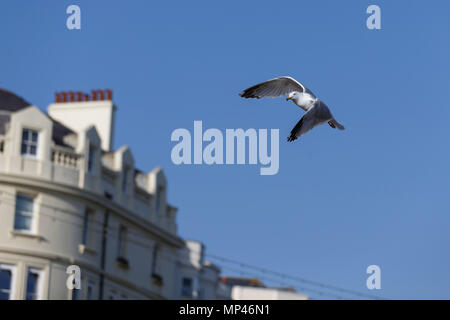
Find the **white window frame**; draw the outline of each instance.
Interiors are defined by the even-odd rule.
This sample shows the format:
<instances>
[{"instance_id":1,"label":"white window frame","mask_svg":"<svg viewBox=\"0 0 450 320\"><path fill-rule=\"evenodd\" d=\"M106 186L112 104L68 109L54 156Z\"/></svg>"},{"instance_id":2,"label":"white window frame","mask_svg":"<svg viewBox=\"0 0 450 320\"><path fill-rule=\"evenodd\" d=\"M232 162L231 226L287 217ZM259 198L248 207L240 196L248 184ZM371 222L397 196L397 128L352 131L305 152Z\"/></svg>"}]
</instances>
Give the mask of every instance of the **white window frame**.
<instances>
[{"instance_id":1,"label":"white window frame","mask_svg":"<svg viewBox=\"0 0 450 320\"><path fill-rule=\"evenodd\" d=\"M39 130L24 127L23 129L22 127L22 135L20 141L20 156L28 158L35 159L39 158L40 137L40 133ZM36 154L34 155L28 152L31 146L35 146L36 148ZM35 142L32 141L31 138L33 132L37 132L37 141ZM25 131L28 131L29 136L27 141L24 141L23 136ZM23 153L22 152L22 144L24 144L25 143L27 152Z\"/></svg>"},{"instance_id":2,"label":"white window frame","mask_svg":"<svg viewBox=\"0 0 450 320\"><path fill-rule=\"evenodd\" d=\"M13 265L5 264L0 264L0 270L9 270L11 273L10 287L9 300L13 300L15 299L16 281L16 271L17 267Z\"/></svg>"},{"instance_id":3,"label":"white window frame","mask_svg":"<svg viewBox=\"0 0 450 320\"><path fill-rule=\"evenodd\" d=\"M13 226L13 230L17 232L25 233L29 234L33 234L35 233L35 229L36 211L36 196L34 196L30 194L19 192L16 193L15 204L14 219ZM15 225L16 217L18 212L17 207L17 200L19 196L32 199L32 210L31 215L27 212L23 211L19 211L22 216L31 216L31 223L30 228L29 230L25 229L16 229Z\"/></svg>"},{"instance_id":4,"label":"white window frame","mask_svg":"<svg viewBox=\"0 0 450 320\"><path fill-rule=\"evenodd\" d=\"M28 294L27 290L28 284L28 277L30 273L34 273L38 276L36 286L36 299L34 300L42 300L43 296L43 270L33 267L28 267L27 270L27 275L25 291L25 300Z\"/></svg>"}]
</instances>

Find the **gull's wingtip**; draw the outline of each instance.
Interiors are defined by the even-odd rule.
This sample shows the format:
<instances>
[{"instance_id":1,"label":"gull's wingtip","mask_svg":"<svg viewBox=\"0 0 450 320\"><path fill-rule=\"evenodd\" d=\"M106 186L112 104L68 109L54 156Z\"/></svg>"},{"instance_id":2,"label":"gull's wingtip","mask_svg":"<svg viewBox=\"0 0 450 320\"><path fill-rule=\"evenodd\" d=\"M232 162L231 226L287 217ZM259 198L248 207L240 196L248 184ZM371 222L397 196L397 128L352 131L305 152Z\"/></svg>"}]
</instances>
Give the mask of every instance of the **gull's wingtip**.
<instances>
[{"instance_id":1,"label":"gull's wingtip","mask_svg":"<svg viewBox=\"0 0 450 320\"><path fill-rule=\"evenodd\" d=\"M294 136L296 135L291 134L287 139L288 142L292 142L296 140L298 137Z\"/></svg>"},{"instance_id":2,"label":"gull's wingtip","mask_svg":"<svg viewBox=\"0 0 450 320\"><path fill-rule=\"evenodd\" d=\"M252 98L254 97L250 94L249 94L248 90L245 90L239 93L239 95L240 97L248 99L246 98Z\"/></svg>"},{"instance_id":3,"label":"gull's wingtip","mask_svg":"<svg viewBox=\"0 0 450 320\"><path fill-rule=\"evenodd\" d=\"M250 98L254 98L259 99L260 97L252 93L252 92L248 90L245 90L241 92L240 91L239 96L246 99Z\"/></svg>"}]
</instances>

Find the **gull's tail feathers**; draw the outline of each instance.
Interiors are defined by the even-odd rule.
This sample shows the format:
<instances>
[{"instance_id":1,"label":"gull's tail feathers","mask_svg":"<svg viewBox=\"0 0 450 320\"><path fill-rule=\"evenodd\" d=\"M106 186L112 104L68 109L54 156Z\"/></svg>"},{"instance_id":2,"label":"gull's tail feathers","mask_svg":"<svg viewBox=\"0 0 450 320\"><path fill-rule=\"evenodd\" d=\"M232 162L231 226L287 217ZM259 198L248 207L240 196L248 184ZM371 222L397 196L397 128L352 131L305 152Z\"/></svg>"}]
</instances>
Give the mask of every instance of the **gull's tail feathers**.
<instances>
[{"instance_id":1,"label":"gull's tail feathers","mask_svg":"<svg viewBox=\"0 0 450 320\"><path fill-rule=\"evenodd\" d=\"M331 119L333 120L329 121L330 126L334 128L335 127L336 127L340 130L344 130L346 128L336 120L335 119Z\"/></svg>"}]
</instances>

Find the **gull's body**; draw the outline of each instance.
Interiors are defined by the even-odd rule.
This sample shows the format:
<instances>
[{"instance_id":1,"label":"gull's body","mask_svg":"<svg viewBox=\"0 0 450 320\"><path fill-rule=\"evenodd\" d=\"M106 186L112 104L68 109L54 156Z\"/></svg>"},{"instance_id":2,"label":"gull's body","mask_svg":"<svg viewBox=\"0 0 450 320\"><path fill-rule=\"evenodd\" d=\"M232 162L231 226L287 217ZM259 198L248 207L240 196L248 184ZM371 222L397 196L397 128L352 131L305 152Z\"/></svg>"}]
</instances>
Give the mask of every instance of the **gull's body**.
<instances>
[{"instance_id":1,"label":"gull's body","mask_svg":"<svg viewBox=\"0 0 450 320\"><path fill-rule=\"evenodd\" d=\"M244 98L250 98L277 97L287 95L286 101L290 100L307 112L304 115L291 131L288 141L293 141L315 127L322 124L327 123L333 128L337 128L343 131L344 127L340 123L335 120L326 104L316 97L310 90L294 79L290 77L281 77L269 80L256 85L249 88L240 93L240 96Z\"/></svg>"}]
</instances>

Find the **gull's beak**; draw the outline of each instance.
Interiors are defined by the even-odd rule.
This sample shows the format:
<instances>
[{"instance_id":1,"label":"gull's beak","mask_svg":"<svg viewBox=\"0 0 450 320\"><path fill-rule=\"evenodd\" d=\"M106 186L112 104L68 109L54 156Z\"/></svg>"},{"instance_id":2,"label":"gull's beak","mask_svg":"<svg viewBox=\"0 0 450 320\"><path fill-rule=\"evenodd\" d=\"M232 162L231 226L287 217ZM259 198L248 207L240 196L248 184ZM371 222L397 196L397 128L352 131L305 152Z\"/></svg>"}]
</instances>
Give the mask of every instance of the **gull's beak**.
<instances>
[{"instance_id":1,"label":"gull's beak","mask_svg":"<svg viewBox=\"0 0 450 320\"><path fill-rule=\"evenodd\" d=\"M286 100L287 101L291 100L292 98L291 97L287 97Z\"/></svg>"}]
</instances>

